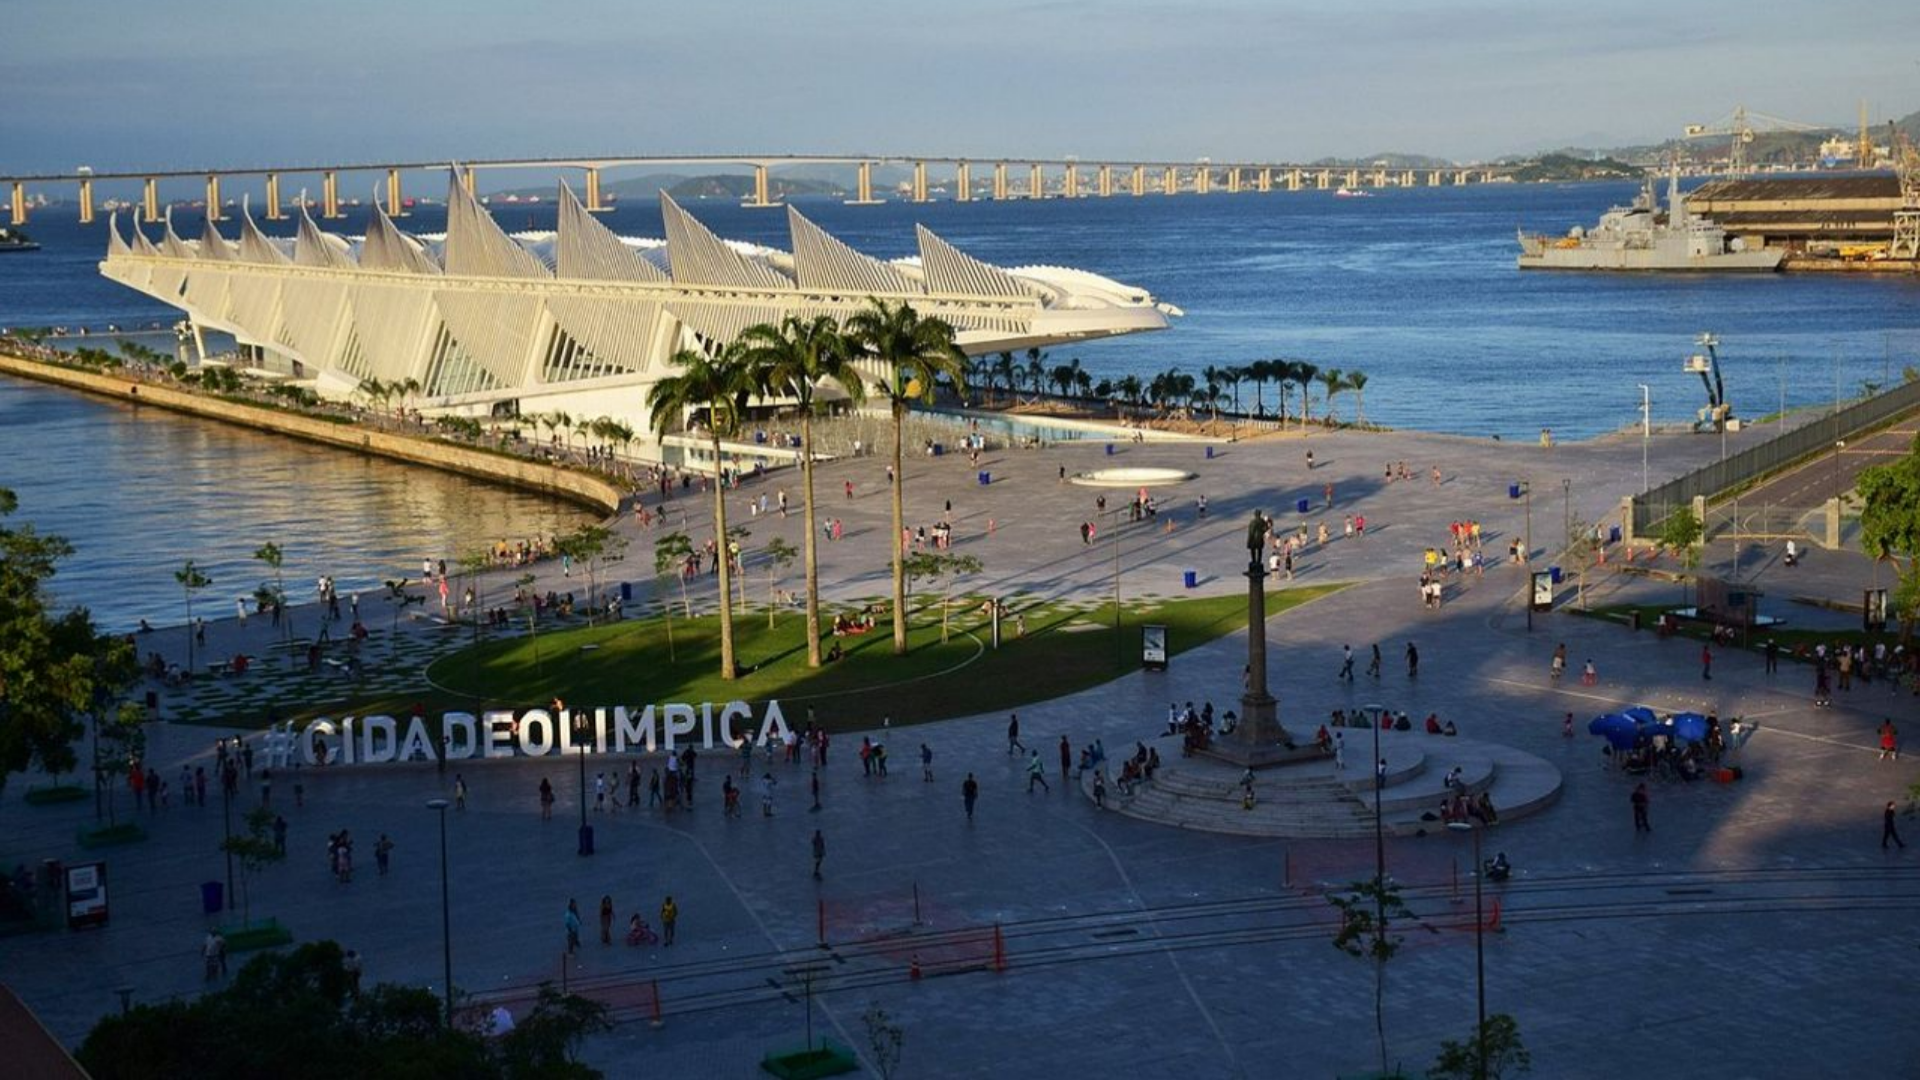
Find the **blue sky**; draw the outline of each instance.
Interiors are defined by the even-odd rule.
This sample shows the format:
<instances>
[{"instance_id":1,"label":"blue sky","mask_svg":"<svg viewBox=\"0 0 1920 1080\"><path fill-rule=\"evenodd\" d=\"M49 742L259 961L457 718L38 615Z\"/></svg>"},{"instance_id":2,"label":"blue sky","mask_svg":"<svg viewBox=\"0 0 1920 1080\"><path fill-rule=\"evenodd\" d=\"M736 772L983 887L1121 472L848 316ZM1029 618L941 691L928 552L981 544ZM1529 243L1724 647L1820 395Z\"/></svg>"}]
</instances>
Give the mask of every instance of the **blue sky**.
<instances>
[{"instance_id":1,"label":"blue sky","mask_svg":"<svg viewBox=\"0 0 1920 1080\"><path fill-rule=\"evenodd\" d=\"M662 3L645 0L322 0L310 4L216 0L6 0L6 62L0 65L0 173L48 169L222 165L547 154L787 151L1297 160L1397 150L1468 159L1563 145L1657 141L1737 105L1806 122L1851 123L1862 97L1878 119L1920 109L1920 4L1895 0L1785 0L1779 3L1525 0L1472 3L1266 0L810 0Z\"/></svg>"}]
</instances>

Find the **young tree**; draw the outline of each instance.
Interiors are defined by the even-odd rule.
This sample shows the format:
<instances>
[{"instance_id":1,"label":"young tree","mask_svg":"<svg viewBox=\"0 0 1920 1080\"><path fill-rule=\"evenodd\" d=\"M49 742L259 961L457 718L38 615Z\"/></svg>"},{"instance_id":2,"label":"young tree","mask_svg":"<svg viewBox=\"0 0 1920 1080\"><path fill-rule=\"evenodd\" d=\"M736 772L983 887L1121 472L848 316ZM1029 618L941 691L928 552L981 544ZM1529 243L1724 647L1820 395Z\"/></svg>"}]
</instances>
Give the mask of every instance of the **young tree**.
<instances>
[{"instance_id":1,"label":"young tree","mask_svg":"<svg viewBox=\"0 0 1920 1080\"><path fill-rule=\"evenodd\" d=\"M187 672L192 675L195 664L195 646L196 636L192 611L192 601L194 593L212 584L212 580L200 571L193 560L188 560L180 570L175 571L174 577L184 590L186 613L186 633L188 648Z\"/></svg>"},{"instance_id":2,"label":"young tree","mask_svg":"<svg viewBox=\"0 0 1920 1080\"><path fill-rule=\"evenodd\" d=\"M1302 427L1311 422L1310 389L1319 374L1318 366L1306 361L1289 361L1287 377L1300 387L1301 405L1300 413Z\"/></svg>"},{"instance_id":3,"label":"young tree","mask_svg":"<svg viewBox=\"0 0 1920 1080\"><path fill-rule=\"evenodd\" d=\"M939 318L921 317L910 304L874 300L871 307L854 315L848 323L851 338L884 366L886 380L877 387L889 404L894 425L891 546L892 550L894 651L897 656L907 651L903 531L905 527L903 507L905 418L913 401L932 402L936 381L944 376L960 387L964 383L965 357L955 343L955 328ZM1040 350L1031 349L1032 364L1039 365Z\"/></svg>"},{"instance_id":4,"label":"young tree","mask_svg":"<svg viewBox=\"0 0 1920 1080\"><path fill-rule=\"evenodd\" d=\"M593 626L598 606L597 593L597 571L603 561L621 556L628 544L624 537L597 523L588 523L558 538L555 545L557 550L587 570L589 586L587 602L588 625Z\"/></svg>"},{"instance_id":5,"label":"young tree","mask_svg":"<svg viewBox=\"0 0 1920 1080\"><path fill-rule=\"evenodd\" d=\"M255 560L263 563L273 571L273 578L270 591L275 623L281 627L283 639L288 645L286 657L290 668L296 664L291 646L291 618L286 614L287 601L283 578L284 551L275 543L270 541L256 549L253 556Z\"/></svg>"},{"instance_id":6,"label":"young tree","mask_svg":"<svg viewBox=\"0 0 1920 1080\"><path fill-rule=\"evenodd\" d=\"M96 821L100 817L103 803L108 826L117 824L117 794L123 778L144 759L146 744L144 719L140 707L127 704L97 712L94 717L94 774L96 793Z\"/></svg>"},{"instance_id":7,"label":"young tree","mask_svg":"<svg viewBox=\"0 0 1920 1080\"><path fill-rule=\"evenodd\" d=\"M655 383L648 396L652 427L665 435L695 409L705 408L714 470L713 502L720 606L720 675L725 681L736 678L731 605L731 572L726 555L728 535L725 501L725 478L721 445L722 433L731 434L737 427L750 390L740 348L729 346L718 358L688 348L677 351L668 365L679 370Z\"/></svg>"},{"instance_id":8,"label":"young tree","mask_svg":"<svg viewBox=\"0 0 1920 1080\"><path fill-rule=\"evenodd\" d=\"M475 597L468 614L473 624L473 640L477 643L480 639L484 620L481 614L485 607L482 585L482 575L492 562L490 554L484 547L467 551L458 557L458 566L466 581L466 589Z\"/></svg>"},{"instance_id":9,"label":"young tree","mask_svg":"<svg viewBox=\"0 0 1920 1080\"><path fill-rule=\"evenodd\" d=\"M861 1015L867 1036L870 1057L883 1080L890 1080L897 1069L901 1058L904 1040L904 1029L881 1007L875 1002Z\"/></svg>"},{"instance_id":10,"label":"young tree","mask_svg":"<svg viewBox=\"0 0 1920 1080\"><path fill-rule=\"evenodd\" d=\"M1330 368L1318 372L1317 377L1323 388L1325 407L1325 421L1330 425L1337 424L1337 418L1334 412L1334 400L1338 393L1345 389L1347 385L1342 371L1338 368Z\"/></svg>"},{"instance_id":11,"label":"young tree","mask_svg":"<svg viewBox=\"0 0 1920 1080\"><path fill-rule=\"evenodd\" d=\"M561 992L550 983L541 984L533 1010L500 1041L499 1054L507 1077L517 1080L587 1078L601 1075L577 1061L578 1048L588 1035L612 1030L609 1005L576 995Z\"/></svg>"},{"instance_id":12,"label":"young tree","mask_svg":"<svg viewBox=\"0 0 1920 1080\"><path fill-rule=\"evenodd\" d=\"M774 629L774 619L778 605L776 601L776 588L780 575L788 568L800 552L781 538L776 537L769 541L764 551L767 560L769 593L768 614L769 631ZM813 627L817 635L817 623Z\"/></svg>"},{"instance_id":13,"label":"young tree","mask_svg":"<svg viewBox=\"0 0 1920 1080\"><path fill-rule=\"evenodd\" d=\"M692 553L691 541L684 533L674 532L656 538L654 567L656 579L664 579L670 571L680 583L686 617L692 619L690 600L687 592L685 566ZM656 589L668 643L670 664L676 662L674 641L671 626L671 604Z\"/></svg>"},{"instance_id":14,"label":"young tree","mask_svg":"<svg viewBox=\"0 0 1920 1080\"><path fill-rule=\"evenodd\" d=\"M1341 892L1329 894L1328 900L1338 911L1340 930L1333 940L1335 947L1351 956L1373 960L1375 969L1374 1009L1382 1075L1388 1072L1388 1053L1384 1025L1384 978L1386 963L1401 947L1402 939L1391 932L1392 923L1406 915L1408 910L1400 895L1400 887L1390 879L1377 875L1371 879L1352 882Z\"/></svg>"},{"instance_id":15,"label":"young tree","mask_svg":"<svg viewBox=\"0 0 1920 1080\"><path fill-rule=\"evenodd\" d=\"M1514 1076L1531 1071L1531 1058L1521 1039L1516 1021L1509 1014L1489 1015L1476 1035L1462 1043L1444 1040L1435 1063L1427 1072L1428 1080L1501 1080L1511 1072Z\"/></svg>"},{"instance_id":16,"label":"young tree","mask_svg":"<svg viewBox=\"0 0 1920 1080\"><path fill-rule=\"evenodd\" d=\"M802 445L800 458L804 512L803 548L806 597L807 666L818 667L821 663L819 599L813 421L826 408L819 395L820 388L829 382L844 391L850 404L857 405L865 399L865 385L853 361L853 347L832 317L820 316L808 321L790 315L778 328L764 325L749 328L743 336L754 385L763 394L792 397L801 423Z\"/></svg>"},{"instance_id":17,"label":"young tree","mask_svg":"<svg viewBox=\"0 0 1920 1080\"><path fill-rule=\"evenodd\" d=\"M232 855L241 868L240 884L243 909L243 925L250 925L250 880L269 866L284 859L284 854L276 848L272 836L274 813L269 807L263 805L253 809L245 816L245 832L227 836L220 845L220 850Z\"/></svg>"},{"instance_id":18,"label":"young tree","mask_svg":"<svg viewBox=\"0 0 1920 1080\"><path fill-rule=\"evenodd\" d=\"M1691 569L1697 565L1700 556L1698 548L1703 534L1702 523L1689 506L1682 506L1667 517L1658 535L1659 542L1679 553L1686 568Z\"/></svg>"},{"instance_id":19,"label":"young tree","mask_svg":"<svg viewBox=\"0 0 1920 1080\"><path fill-rule=\"evenodd\" d=\"M952 590L960 577L979 572L982 568L981 560L970 555L931 551L914 554L906 560L906 575L910 581L925 580L935 584L945 583L942 592L942 643L949 641L949 618Z\"/></svg>"}]
</instances>

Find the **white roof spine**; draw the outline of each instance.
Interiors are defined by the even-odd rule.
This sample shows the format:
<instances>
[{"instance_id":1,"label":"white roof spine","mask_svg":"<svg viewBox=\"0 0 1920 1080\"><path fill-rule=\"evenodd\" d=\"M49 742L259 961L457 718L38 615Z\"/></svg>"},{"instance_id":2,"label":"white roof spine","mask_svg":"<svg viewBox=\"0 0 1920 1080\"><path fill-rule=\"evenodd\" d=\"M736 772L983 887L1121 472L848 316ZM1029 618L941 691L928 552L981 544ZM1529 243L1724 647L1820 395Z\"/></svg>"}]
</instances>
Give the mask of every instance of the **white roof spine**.
<instances>
[{"instance_id":1,"label":"white roof spine","mask_svg":"<svg viewBox=\"0 0 1920 1080\"><path fill-rule=\"evenodd\" d=\"M918 293L924 290L896 269L853 249L801 215L797 209L787 206L797 284L804 289L868 295Z\"/></svg>"},{"instance_id":2,"label":"white roof spine","mask_svg":"<svg viewBox=\"0 0 1920 1080\"><path fill-rule=\"evenodd\" d=\"M160 252L146 236L140 226L137 211L130 219L131 246L135 254L150 257L158 256Z\"/></svg>"},{"instance_id":3,"label":"white roof spine","mask_svg":"<svg viewBox=\"0 0 1920 1080\"><path fill-rule=\"evenodd\" d=\"M367 269L428 275L440 274L441 270L417 243L403 235L392 222L383 208L375 200L361 252L360 265Z\"/></svg>"},{"instance_id":4,"label":"white roof spine","mask_svg":"<svg viewBox=\"0 0 1920 1080\"><path fill-rule=\"evenodd\" d=\"M118 229L117 220L117 211L112 211L109 216L108 229L109 234L108 253L109 258L122 255L130 255L131 251Z\"/></svg>"},{"instance_id":5,"label":"white roof spine","mask_svg":"<svg viewBox=\"0 0 1920 1080\"><path fill-rule=\"evenodd\" d=\"M662 190L661 206L669 252L671 278L676 283L742 288L790 289L794 284L773 269L740 255L680 207Z\"/></svg>"},{"instance_id":6,"label":"white roof spine","mask_svg":"<svg viewBox=\"0 0 1920 1080\"><path fill-rule=\"evenodd\" d=\"M665 283L669 280L666 274L626 245L609 229L590 214L564 182L559 185L559 206L555 249L557 277L574 279L655 282Z\"/></svg>"},{"instance_id":7,"label":"white roof spine","mask_svg":"<svg viewBox=\"0 0 1920 1080\"><path fill-rule=\"evenodd\" d=\"M241 262L262 263L273 265L285 265L288 261L285 255L264 236L251 216L250 209L243 203L238 257Z\"/></svg>"},{"instance_id":8,"label":"white roof spine","mask_svg":"<svg viewBox=\"0 0 1920 1080\"><path fill-rule=\"evenodd\" d=\"M219 232L211 216L204 221L202 236L199 243L198 257L204 260L226 262L236 261L235 254L231 246Z\"/></svg>"},{"instance_id":9,"label":"white roof spine","mask_svg":"<svg viewBox=\"0 0 1920 1080\"><path fill-rule=\"evenodd\" d=\"M447 274L508 278L546 278L550 276L539 259L508 237L460 181L456 172L450 180L447 202L447 231L444 255Z\"/></svg>"},{"instance_id":10,"label":"white roof spine","mask_svg":"<svg viewBox=\"0 0 1920 1080\"><path fill-rule=\"evenodd\" d=\"M163 237L160 248L165 257L182 260L193 260L194 251L184 243L173 230L171 222L171 206L164 212L163 225Z\"/></svg>"},{"instance_id":11,"label":"white roof spine","mask_svg":"<svg viewBox=\"0 0 1920 1080\"><path fill-rule=\"evenodd\" d=\"M303 203L299 208L299 218L294 250L294 264L302 266L336 269L352 268L352 260L342 248L329 240L312 219Z\"/></svg>"},{"instance_id":12,"label":"white roof spine","mask_svg":"<svg viewBox=\"0 0 1920 1080\"><path fill-rule=\"evenodd\" d=\"M938 237L922 225L916 225L916 233L929 292L997 296L1028 297L1034 295L1009 274L960 251Z\"/></svg>"}]
</instances>

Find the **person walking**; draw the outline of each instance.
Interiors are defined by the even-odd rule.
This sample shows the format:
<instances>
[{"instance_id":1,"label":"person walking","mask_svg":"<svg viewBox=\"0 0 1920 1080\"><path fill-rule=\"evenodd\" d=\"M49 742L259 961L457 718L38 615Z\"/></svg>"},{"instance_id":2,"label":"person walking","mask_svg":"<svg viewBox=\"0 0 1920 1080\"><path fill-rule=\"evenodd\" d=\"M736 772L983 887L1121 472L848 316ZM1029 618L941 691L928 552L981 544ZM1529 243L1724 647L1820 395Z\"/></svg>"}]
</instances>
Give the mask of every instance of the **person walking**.
<instances>
[{"instance_id":1,"label":"person walking","mask_svg":"<svg viewBox=\"0 0 1920 1080\"><path fill-rule=\"evenodd\" d=\"M810 784L812 802L809 812L819 812L822 808L820 797L820 786L819 769L815 768L811 771Z\"/></svg>"},{"instance_id":2,"label":"person walking","mask_svg":"<svg viewBox=\"0 0 1920 1080\"><path fill-rule=\"evenodd\" d=\"M1378 642L1372 644L1370 663L1366 673L1371 677L1377 680L1381 677L1382 667L1382 655Z\"/></svg>"},{"instance_id":3,"label":"person walking","mask_svg":"<svg viewBox=\"0 0 1920 1080\"><path fill-rule=\"evenodd\" d=\"M577 907L577 901L570 898L563 920L566 936L566 950L569 955L577 954L580 944L581 921Z\"/></svg>"},{"instance_id":4,"label":"person walking","mask_svg":"<svg viewBox=\"0 0 1920 1080\"><path fill-rule=\"evenodd\" d=\"M660 917L662 928L662 946L668 946L674 945L678 913L677 905L671 895L666 895L660 910Z\"/></svg>"},{"instance_id":5,"label":"person walking","mask_svg":"<svg viewBox=\"0 0 1920 1080\"><path fill-rule=\"evenodd\" d=\"M383 876L387 874L390 868L390 857L394 844L386 833L381 833L374 846L374 852L378 876Z\"/></svg>"},{"instance_id":6,"label":"person walking","mask_svg":"<svg viewBox=\"0 0 1920 1080\"><path fill-rule=\"evenodd\" d=\"M1634 827L1637 832L1651 832L1648 814L1650 795L1646 784L1642 782L1636 786L1630 797L1633 814Z\"/></svg>"},{"instance_id":7,"label":"person walking","mask_svg":"<svg viewBox=\"0 0 1920 1080\"><path fill-rule=\"evenodd\" d=\"M973 819L979 790L978 784L973 774L969 771L962 785L963 802L966 816L969 822Z\"/></svg>"},{"instance_id":8,"label":"person walking","mask_svg":"<svg viewBox=\"0 0 1920 1080\"><path fill-rule=\"evenodd\" d=\"M1770 638L1765 644L1764 651L1765 662L1764 671L1768 674L1777 673L1779 649L1777 642Z\"/></svg>"},{"instance_id":9,"label":"person walking","mask_svg":"<svg viewBox=\"0 0 1920 1080\"><path fill-rule=\"evenodd\" d=\"M454 786L455 808L462 811L466 808L467 787L461 774L456 773Z\"/></svg>"},{"instance_id":10,"label":"person walking","mask_svg":"<svg viewBox=\"0 0 1920 1080\"><path fill-rule=\"evenodd\" d=\"M1713 658L1710 644L1703 644L1701 653L1702 675L1703 680L1712 680L1711 670Z\"/></svg>"},{"instance_id":11,"label":"person walking","mask_svg":"<svg viewBox=\"0 0 1920 1080\"><path fill-rule=\"evenodd\" d=\"M610 945L612 928L614 917L614 906L610 895L603 895L598 911L600 938L603 945Z\"/></svg>"},{"instance_id":12,"label":"person walking","mask_svg":"<svg viewBox=\"0 0 1920 1080\"><path fill-rule=\"evenodd\" d=\"M1339 678L1348 682L1354 682L1354 655L1350 644L1344 644L1342 665L1339 672Z\"/></svg>"},{"instance_id":13,"label":"person walking","mask_svg":"<svg viewBox=\"0 0 1920 1080\"><path fill-rule=\"evenodd\" d=\"M1552 681L1557 682L1563 677L1567 662L1567 651L1566 646L1564 642L1558 644L1552 656L1550 670L1550 677Z\"/></svg>"},{"instance_id":14,"label":"person walking","mask_svg":"<svg viewBox=\"0 0 1920 1080\"><path fill-rule=\"evenodd\" d=\"M922 764L923 782L931 783L934 779L933 766L934 755L929 745L923 742L920 747L920 756Z\"/></svg>"},{"instance_id":15,"label":"person walking","mask_svg":"<svg viewBox=\"0 0 1920 1080\"><path fill-rule=\"evenodd\" d=\"M1027 768L1029 779L1028 793L1031 793L1036 783L1050 793L1051 789L1045 775L1045 768L1040 758L1038 751L1033 750Z\"/></svg>"},{"instance_id":16,"label":"person walking","mask_svg":"<svg viewBox=\"0 0 1920 1080\"><path fill-rule=\"evenodd\" d=\"M1407 669L1409 678L1417 677L1419 655L1416 645L1409 640L1406 650Z\"/></svg>"},{"instance_id":17,"label":"person walking","mask_svg":"<svg viewBox=\"0 0 1920 1080\"><path fill-rule=\"evenodd\" d=\"M1336 731L1333 737L1333 746L1334 766L1337 772L1345 769L1344 753L1345 755L1344 733Z\"/></svg>"},{"instance_id":18,"label":"person walking","mask_svg":"<svg viewBox=\"0 0 1920 1080\"><path fill-rule=\"evenodd\" d=\"M272 826L275 850L277 854L284 856L286 852L286 840L288 829L288 823L283 816L276 814Z\"/></svg>"},{"instance_id":19,"label":"person walking","mask_svg":"<svg viewBox=\"0 0 1920 1080\"><path fill-rule=\"evenodd\" d=\"M1063 734L1060 740L1058 749L1060 766L1063 784L1068 783L1073 763L1071 745L1068 737Z\"/></svg>"},{"instance_id":20,"label":"person walking","mask_svg":"<svg viewBox=\"0 0 1920 1080\"><path fill-rule=\"evenodd\" d=\"M816 829L812 835L811 845L813 860L813 878L817 881L822 880L821 867L826 854L826 844L821 830Z\"/></svg>"},{"instance_id":21,"label":"person walking","mask_svg":"<svg viewBox=\"0 0 1920 1080\"><path fill-rule=\"evenodd\" d=\"M774 792L778 781L769 771L761 777L761 801L763 817L772 817L774 812Z\"/></svg>"},{"instance_id":22,"label":"person walking","mask_svg":"<svg viewBox=\"0 0 1920 1080\"><path fill-rule=\"evenodd\" d=\"M1878 731L1880 750L1879 760L1898 760L1899 750L1897 731L1890 718L1884 720Z\"/></svg>"},{"instance_id":23,"label":"person walking","mask_svg":"<svg viewBox=\"0 0 1920 1080\"><path fill-rule=\"evenodd\" d=\"M1885 805L1883 811L1883 830L1880 845L1884 851L1890 841L1903 851L1905 846L1896 829L1896 801L1889 800Z\"/></svg>"},{"instance_id":24,"label":"person walking","mask_svg":"<svg viewBox=\"0 0 1920 1080\"><path fill-rule=\"evenodd\" d=\"M1012 756L1017 752L1025 753L1026 749L1019 739L1019 724L1017 713L1011 713L1007 729L1007 756Z\"/></svg>"}]
</instances>

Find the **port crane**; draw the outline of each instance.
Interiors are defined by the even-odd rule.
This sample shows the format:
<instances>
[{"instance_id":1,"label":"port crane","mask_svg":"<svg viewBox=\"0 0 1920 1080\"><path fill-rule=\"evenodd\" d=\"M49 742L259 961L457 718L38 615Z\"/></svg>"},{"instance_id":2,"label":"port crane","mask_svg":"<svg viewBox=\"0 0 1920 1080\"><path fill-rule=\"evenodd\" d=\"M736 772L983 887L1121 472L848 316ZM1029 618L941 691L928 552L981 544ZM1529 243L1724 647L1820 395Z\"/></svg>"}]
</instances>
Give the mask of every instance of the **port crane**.
<instances>
[{"instance_id":1,"label":"port crane","mask_svg":"<svg viewBox=\"0 0 1920 1080\"><path fill-rule=\"evenodd\" d=\"M1889 122L1889 142L1902 202L1893 215L1893 237L1888 249L1888 258L1900 260L1920 260L1920 151L1898 126Z\"/></svg>"},{"instance_id":2,"label":"port crane","mask_svg":"<svg viewBox=\"0 0 1920 1080\"><path fill-rule=\"evenodd\" d=\"M1724 431L1731 416L1731 408L1726 399L1717 350L1718 340L1711 332L1699 334L1695 344L1706 350L1705 354L1694 354L1686 360L1683 370L1700 375L1708 397L1708 407L1699 410L1696 430Z\"/></svg>"},{"instance_id":3,"label":"port crane","mask_svg":"<svg viewBox=\"0 0 1920 1080\"><path fill-rule=\"evenodd\" d=\"M1747 110L1744 105L1737 105L1730 115L1710 124L1690 124L1685 127L1683 134L1686 139L1730 137L1728 177L1738 179L1748 175L1747 148L1755 139L1757 133L1776 132L1826 132L1832 128L1801 123Z\"/></svg>"}]
</instances>

